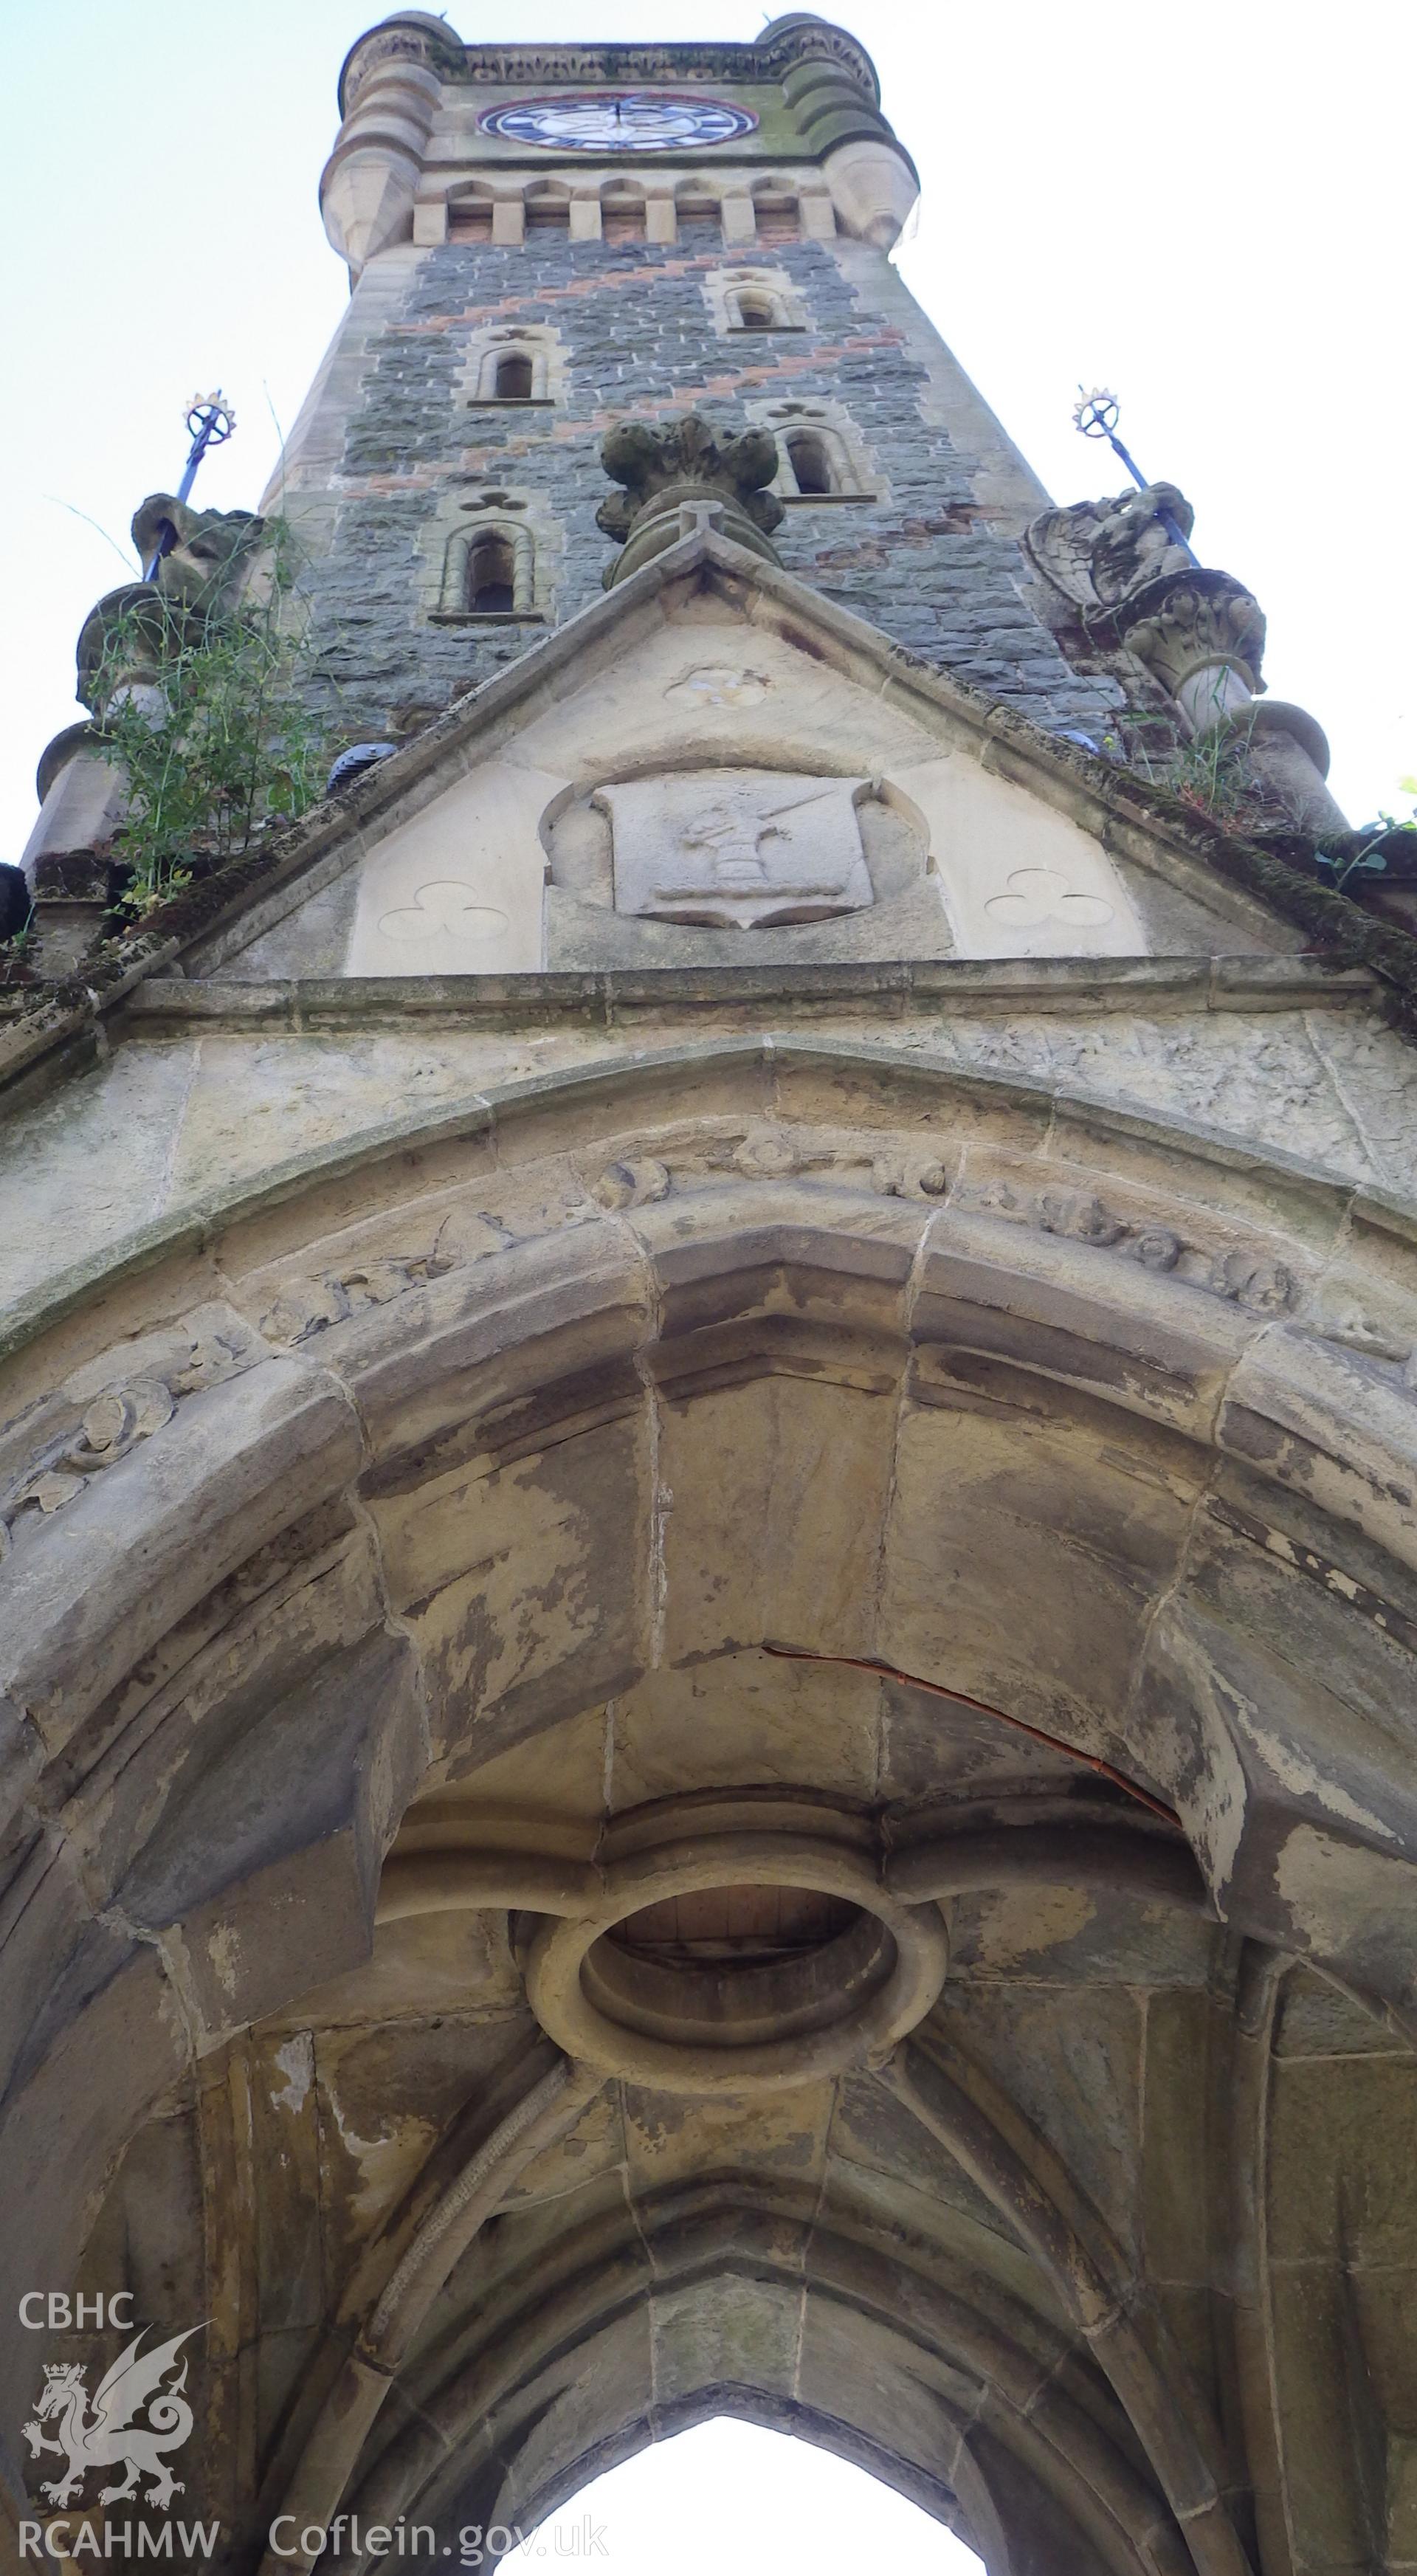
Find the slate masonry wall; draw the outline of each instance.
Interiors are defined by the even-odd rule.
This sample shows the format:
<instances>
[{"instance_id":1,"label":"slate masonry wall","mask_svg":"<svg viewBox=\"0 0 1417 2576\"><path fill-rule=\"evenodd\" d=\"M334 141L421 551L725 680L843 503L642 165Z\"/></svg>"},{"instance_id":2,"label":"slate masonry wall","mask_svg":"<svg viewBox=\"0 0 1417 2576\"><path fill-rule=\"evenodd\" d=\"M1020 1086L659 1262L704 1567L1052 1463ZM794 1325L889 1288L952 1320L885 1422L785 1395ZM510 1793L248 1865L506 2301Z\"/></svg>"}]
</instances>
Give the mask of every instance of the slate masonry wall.
<instances>
[{"instance_id":1,"label":"slate masonry wall","mask_svg":"<svg viewBox=\"0 0 1417 2576\"><path fill-rule=\"evenodd\" d=\"M825 401L844 411L870 466L869 497L793 499L775 543L784 564L830 599L874 621L903 647L1056 730L1104 733L1122 700L1113 680L1076 674L1030 603L1028 576L989 461L949 433L940 379L962 376L881 251L866 242L775 239L740 249L725 244L716 224L684 227L677 242L575 240L550 227L512 245L459 241L387 252L366 271L327 376L326 473L296 459L285 504L306 526L321 674L339 694L339 723L350 739L397 735L529 649L539 636L532 621L439 624L434 612L444 543L467 511L520 512L535 534L547 617L560 623L596 597L615 548L594 523L610 487L598 460L604 430L627 415L653 421L693 408L735 427L769 401ZM470 403L468 362L481 333L521 325L556 332L564 395L546 404ZM760 266L787 273L804 328L724 332L715 325L705 281L716 272Z\"/></svg>"}]
</instances>

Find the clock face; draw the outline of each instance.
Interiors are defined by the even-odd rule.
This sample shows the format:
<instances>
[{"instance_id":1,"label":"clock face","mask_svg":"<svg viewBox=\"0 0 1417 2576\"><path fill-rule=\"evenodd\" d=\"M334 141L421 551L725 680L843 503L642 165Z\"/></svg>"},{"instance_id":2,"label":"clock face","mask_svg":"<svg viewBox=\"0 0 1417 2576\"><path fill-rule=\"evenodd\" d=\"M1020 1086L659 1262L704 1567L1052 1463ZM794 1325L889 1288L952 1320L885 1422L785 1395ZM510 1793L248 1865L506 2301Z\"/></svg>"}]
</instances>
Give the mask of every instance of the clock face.
<instances>
[{"instance_id":1,"label":"clock face","mask_svg":"<svg viewBox=\"0 0 1417 2576\"><path fill-rule=\"evenodd\" d=\"M751 111L717 99L686 94L593 92L530 99L484 111L478 121L481 130L515 143L568 152L605 153L697 150L729 141L753 131L759 121Z\"/></svg>"}]
</instances>

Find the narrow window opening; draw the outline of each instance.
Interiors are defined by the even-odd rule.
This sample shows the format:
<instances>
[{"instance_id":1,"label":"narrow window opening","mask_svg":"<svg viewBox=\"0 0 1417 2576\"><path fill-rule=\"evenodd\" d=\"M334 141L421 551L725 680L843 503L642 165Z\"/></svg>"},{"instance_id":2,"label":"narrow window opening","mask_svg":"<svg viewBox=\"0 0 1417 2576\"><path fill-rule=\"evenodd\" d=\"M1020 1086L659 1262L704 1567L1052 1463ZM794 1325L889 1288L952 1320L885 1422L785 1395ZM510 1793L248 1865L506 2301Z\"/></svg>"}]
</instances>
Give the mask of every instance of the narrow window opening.
<instances>
[{"instance_id":1,"label":"narrow window opening","mask_svg":"<svg viewBox=\"0 0 1417 2576\"><path fill-rule=\"evenodd\" d=\"M754 331L778 328L778 315L772 302L765 296L742 294L737 299L738 322L741 329Z\"/></svg>"},{"instance_id":2,"label":"narrow window opening","mask_svg":"<svg viewBox=\"0 0 1417 2576\"><path fill-rule=\"evenodd\" d=\"M813 432L800 432L790 435L784 443L799 493L804 496L831 495L838 487L825 442Z\"/></svg>"},{"instance_id":3,"label":"narrow window opening","mask_svg":"<svg viewBox=\"0 0 1417 2576\"><path fill-rule=\"evenodd\" d=\"M531 399L533 390L532 360L524 354L513 353L502 357L497 361L494 384L496 399L508 401L527 401Z\"/></svg>"},{"instance_id":4,"label":"narrow window opening","mask_svg":"<svg viewBox=\"0 0 1417 2576\"><path fill-rule=\"evenodd\" d=\"M471 611L485 615L510 613L515 607L513 549L506 538L490 532L478 538L468 554L467 603Z\"/></svg>"}]
</instances>

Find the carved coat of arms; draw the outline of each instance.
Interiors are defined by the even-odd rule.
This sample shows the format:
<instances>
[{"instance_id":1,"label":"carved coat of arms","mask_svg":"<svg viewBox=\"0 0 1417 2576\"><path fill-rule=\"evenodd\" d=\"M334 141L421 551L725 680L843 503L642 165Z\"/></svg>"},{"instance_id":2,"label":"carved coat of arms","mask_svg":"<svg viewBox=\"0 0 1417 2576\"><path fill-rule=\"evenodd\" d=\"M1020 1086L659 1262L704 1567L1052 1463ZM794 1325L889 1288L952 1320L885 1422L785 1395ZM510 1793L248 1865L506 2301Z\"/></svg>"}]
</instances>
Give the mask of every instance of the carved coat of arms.
<instances>
[{"instance_id":1,"label":"carved coat of arms","mask_svg":"<svg viewBox=\"0 0 1417 2576\"><path fill-rule=\"evenodd\" d=\"M874 895L862 847L856 804L866 779L815 777L792 772L743 769L672 774L606 786L592 800L612 821L615 910L622 913L711 926L747 928L816 920L870 905Z\"/></svg>"},{"instance_id":2,"label":"carved coat of arms","mask_svg":"<svg viewBox=\"0 0 1417 2576\"><path fill-rule=\"evenodd\" d=\"M47 2365L36 2417L22 2427L34 2458L51 2451L68 2462L64 2476L42 2487L47 2500L66 2507L90 2469L122 2467L123 2477L100 2490L100 2504L133 2497L140 2476L152 2480L144 2501L163 2509L182 2488L163 2455L184 2445L193 2430L193 2412L182 2393L186 2379L186 2360L168 2387L161 2386L193 2328L142 2354L140 2333L108 2371L90 2401L84 2368L76 2364ZM57 2418L57 2435L45 2436L41 2424Z\"/></svg>"}]
</instances>

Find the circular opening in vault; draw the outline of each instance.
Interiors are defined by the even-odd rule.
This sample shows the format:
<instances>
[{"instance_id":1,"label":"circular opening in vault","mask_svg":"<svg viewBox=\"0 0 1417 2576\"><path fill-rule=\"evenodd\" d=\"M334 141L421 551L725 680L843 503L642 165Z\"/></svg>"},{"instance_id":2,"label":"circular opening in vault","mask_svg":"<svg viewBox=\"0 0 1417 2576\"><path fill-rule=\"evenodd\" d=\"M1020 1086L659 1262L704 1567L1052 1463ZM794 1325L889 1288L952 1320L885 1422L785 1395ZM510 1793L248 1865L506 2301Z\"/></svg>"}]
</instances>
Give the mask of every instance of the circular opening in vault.
<instances>
[{"instance_id":1,"label":"circular opening in vault","mask_svg":"<svg viewBox=\"0 0 1417 2576\"><path fill-rule=\"evenodd\" d=\"M854 2015L886 1983L896 1966L897 1946L885 1923L862 1907L838 1895L794 1886L728 1884L677 1893L629 1913L592 1944L581 1965L581 1993L596 2012L623 2030L666 2041L718 2049L752 2046L822 2030Z\"/></svg>"},{"instance_id":2,"label":"circular opening in vault","mask_svg":"<svg viewBox=\"0 0 1417 2576\"><path fill-rule=\"evenodd\" d=\"M886 1883L875 1835L859 1814L790 1792L746 1790L654 1803L616 1815L593 1866L555 1894L557 1911L514 1910L508 1926L531 2006L542 2028L572 2060L681 2094L779 2092L883 2057L932 2007L947 1971L949 1942L936 1904L899 1899Z\"/></svg>"},{"instance_id":3,"label":"circular opening in vault","mask_svg":"<svg viewBox=\"0 0 1417 2576\"><path fill-rule=\"evenodd\" d=\"M697 1965L711 1960L738 1967L773 1959L796 1958L827 1943L860 1918L862 1909L847 1899L802 1887L744 1884L688 1891L639 1908L612 1928L607 1938L632 1953L668 1964Z\"/></svg>"}]
</instances>

